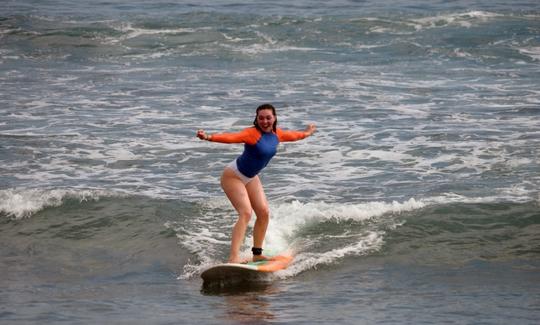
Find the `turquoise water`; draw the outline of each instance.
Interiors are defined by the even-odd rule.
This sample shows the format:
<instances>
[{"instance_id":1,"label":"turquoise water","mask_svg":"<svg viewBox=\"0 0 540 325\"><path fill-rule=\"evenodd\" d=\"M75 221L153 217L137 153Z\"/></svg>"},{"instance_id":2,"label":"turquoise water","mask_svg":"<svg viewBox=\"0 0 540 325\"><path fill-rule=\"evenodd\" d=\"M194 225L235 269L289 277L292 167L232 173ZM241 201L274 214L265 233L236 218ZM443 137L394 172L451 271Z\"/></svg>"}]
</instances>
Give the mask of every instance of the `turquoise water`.
<instances>
[{"instance_id":1,"label":"turquoise water","mask_svg":"<svg viewBox=\"0 0 540 325\"><path fill-rule=\"evenodd\" d=\"M454 1L450 2L301 1L293 2L214 1L210 2L118 1L91 3L26 0L0 3L0 176L0 321L7 323L228 323L448 323L534 324L540 316L539 256L540 252L539 176L540 120L540 6L535 2ZM225 290L202 290L201 270L227 258L230 231L236 216L218 186L221 169L239 154L243 147L198 141L194 135L199 127L211 132L239 130L252 122L256 106L267 101L277 106L280 127L301 130L310 122L318 126L316 135L300 142L284 144L261 176L271 206L272 218L265 245L270 251L295 250L295 263L264 283ZM250 237L241 251L249 256Z\"/></svg>"}]
</instances>

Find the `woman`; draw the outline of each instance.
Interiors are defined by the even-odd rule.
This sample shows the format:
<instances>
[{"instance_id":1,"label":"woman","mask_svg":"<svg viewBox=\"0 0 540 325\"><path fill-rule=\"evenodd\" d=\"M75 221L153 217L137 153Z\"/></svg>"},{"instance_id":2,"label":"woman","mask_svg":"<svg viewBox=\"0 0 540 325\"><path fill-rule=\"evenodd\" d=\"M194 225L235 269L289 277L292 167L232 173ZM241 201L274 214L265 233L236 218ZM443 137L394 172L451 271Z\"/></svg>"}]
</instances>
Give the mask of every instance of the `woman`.
<instances>
[{"instance_id":1,"label":"woman","mask_svg":"<svg viewBox=\"0 0 540 325\"><path fill-rule=\"evenodd\" d=\"M244 152L224 169L221 179L221 186L238 214L238 220L233 228L229 263L241 263L239 252L253 210L257 217L253 231L253 261L267 259L262 254L262 247L269 221L269 207L258 173L265 167L276 152L279 142L295 141L306 138L315 132L315 126L312 124L307 127L305 131L285 131L277 127L276 109L270 104L264 104L257 108L253 127L247 128L237 133L206 134L204 130L198 130L197 137L203 140L225 143L244 143Z\"/></svg>"}]
</instances>

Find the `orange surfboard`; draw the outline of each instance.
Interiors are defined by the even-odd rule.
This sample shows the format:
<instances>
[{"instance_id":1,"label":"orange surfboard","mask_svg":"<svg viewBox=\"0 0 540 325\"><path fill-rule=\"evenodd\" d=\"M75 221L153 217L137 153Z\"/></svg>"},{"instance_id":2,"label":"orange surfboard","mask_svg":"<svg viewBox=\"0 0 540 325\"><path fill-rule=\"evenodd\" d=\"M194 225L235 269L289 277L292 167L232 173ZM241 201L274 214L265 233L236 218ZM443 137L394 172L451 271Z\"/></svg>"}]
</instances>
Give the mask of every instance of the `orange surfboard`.
<instances>
[{"instance_id":1,"label":"orange surfboard","mask_svg":"<svg viewBox=\"0 0 540 325\"><path fill-rule=\"evenodd\" d=\"M284 254L271 257L267 260L254 262L242 263L225 263L213 266L202 272L201 277L205 283L214 282L233 282L250 281L263 278L265 274L285 269L293 259L293 256Z\"/></svg>"}]
</instances>

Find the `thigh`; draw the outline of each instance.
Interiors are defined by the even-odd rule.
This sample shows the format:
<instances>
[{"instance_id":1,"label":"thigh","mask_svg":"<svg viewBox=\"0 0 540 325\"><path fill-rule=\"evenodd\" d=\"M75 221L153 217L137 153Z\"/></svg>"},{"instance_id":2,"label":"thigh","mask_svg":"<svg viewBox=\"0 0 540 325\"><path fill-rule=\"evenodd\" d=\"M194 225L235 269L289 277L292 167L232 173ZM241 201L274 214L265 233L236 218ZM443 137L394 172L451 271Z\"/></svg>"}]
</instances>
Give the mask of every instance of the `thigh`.
<instances>
[{"instance_id":1,"label":"thigh","mask_svg":"<svg viewBox=\"0 0 540 325\"><path fill-rule=\"evenodd\" d=\"M256 214L259 215L262 213L266 213L267 215L269 209L267 199L261 182L259 176L255 176L252 181L247 184L246 187L251 204L252 208L254 209Z\"/></svg>"},{"instance_id":2,"label":"thigh","mask_svg":"<svg viewBox=\"0 0 540 325\"><path fill-rule=\"evenodd\" d=\"M249 196L248 191L246 187L240 179L236 176L232 170L226 168L222 176L221 181L221 185L225 193L235 209L241 214L245 213L251 215L252 209Z\"/></svg>"}]
</instances>

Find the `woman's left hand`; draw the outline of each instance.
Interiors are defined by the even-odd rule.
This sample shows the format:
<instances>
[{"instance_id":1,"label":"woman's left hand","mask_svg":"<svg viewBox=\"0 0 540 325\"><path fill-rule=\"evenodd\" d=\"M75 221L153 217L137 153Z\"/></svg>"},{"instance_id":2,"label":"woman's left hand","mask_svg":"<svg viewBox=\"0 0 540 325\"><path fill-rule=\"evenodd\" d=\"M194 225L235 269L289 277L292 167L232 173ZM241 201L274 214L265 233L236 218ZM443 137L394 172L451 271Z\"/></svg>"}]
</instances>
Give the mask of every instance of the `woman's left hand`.
<instances>
[{"instance_id":1,"label":"woman's left hand","mask_svg":"<svg viewBox=\"0 0 540 325\"><path fill-rule=\"evenodd\" d=\"M315 124L309 124L305 130L305 132L306 132L308 136L310 136L316 131L316 127Z\"/></svg>"}]
</instances>

